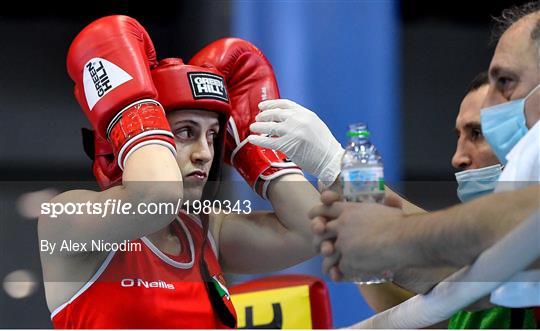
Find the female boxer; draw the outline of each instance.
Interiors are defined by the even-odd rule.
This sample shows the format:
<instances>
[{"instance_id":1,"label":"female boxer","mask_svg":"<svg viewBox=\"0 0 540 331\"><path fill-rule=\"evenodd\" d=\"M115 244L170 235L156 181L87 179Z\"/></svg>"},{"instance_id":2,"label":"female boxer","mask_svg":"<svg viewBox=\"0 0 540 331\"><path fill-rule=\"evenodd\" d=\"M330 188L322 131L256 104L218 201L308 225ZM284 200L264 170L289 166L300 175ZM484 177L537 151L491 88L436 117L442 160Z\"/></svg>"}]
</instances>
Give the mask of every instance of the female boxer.
<instances>
[{"instance_id":1,"label":"female boxer","mask_svg":"<svg viewBox=\"0 0 540 331\"><path fill-rule=\"evenodd\" d=\"M296 166L286 161L282 154L247 144L245 140L261 99L279 97L271 66L260 52L247 42L235 39L221 40L204 48L187 66L178 59L166 59L158 64L152 42L143 27L134 19L123 16L111 16L97 20L85 28L73 41L67 57L68 72L75 83L75 96L95 129L94 173L103 191L73 190L53 198L53 203L94 206L92 211L80 214L42 215L39 221L39 240L57 249L42 250L41 255L47 300L53 324L57 328L210 328L236 327L235 314L221 272L250 273L268 272L293 265L313 256L307 211L318 202L318 194L302 175ZM235 167L253 188L272 203L275 212L231 213L227 211L195 214L183 202L212 198L223 158ZM164 203L176 206L180 200L185 208L177 214L172 210L158 214L143 213L137 206ZM95 206L109 206L114 202L133 206L127 213L95 213ZM133 249L102 251L96 243L130 243ZM231 124L228 131L225 126L228 120Z\"/></svg>"}]
</instances>

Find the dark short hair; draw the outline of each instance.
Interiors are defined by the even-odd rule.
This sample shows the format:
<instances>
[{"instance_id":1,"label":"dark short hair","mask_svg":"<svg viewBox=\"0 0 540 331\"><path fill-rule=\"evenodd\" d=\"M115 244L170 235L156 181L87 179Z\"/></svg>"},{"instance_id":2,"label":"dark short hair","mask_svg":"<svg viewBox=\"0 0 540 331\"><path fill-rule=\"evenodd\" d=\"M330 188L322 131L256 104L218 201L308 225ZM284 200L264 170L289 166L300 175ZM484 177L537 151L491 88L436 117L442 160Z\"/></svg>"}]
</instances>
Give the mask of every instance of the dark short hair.
<instances>
[{"instance_id":1,"label":"dark short hair","mask_svg":"<svg viewBox=\"0 0 540 331\"><path fill-rule=\"evenodd\" d=\"M483 71L475 76L475 77L470 83L466 91L466 94L468 94L479 89L481 87L489 84L488 72L487 71Z\"/></svg>"},{"instance_id":2,"label":"dark short hair","mask_svg":"<svg viewBox=\"0 0 540 331\"><path fill-rule=\"evenodd\" d=\"M504 32L506 32L510 26L524 17L534 13L540 13L540 1L539 0L535 1L532 1L519 6L513 6L502 11L501 15L498 17L492 17L495 23L492 32L492 42L497 42L500 38ZM536 22L530 36L532 40L536 42L540 49L540 17Z\"/></svg>"}]
</instances>

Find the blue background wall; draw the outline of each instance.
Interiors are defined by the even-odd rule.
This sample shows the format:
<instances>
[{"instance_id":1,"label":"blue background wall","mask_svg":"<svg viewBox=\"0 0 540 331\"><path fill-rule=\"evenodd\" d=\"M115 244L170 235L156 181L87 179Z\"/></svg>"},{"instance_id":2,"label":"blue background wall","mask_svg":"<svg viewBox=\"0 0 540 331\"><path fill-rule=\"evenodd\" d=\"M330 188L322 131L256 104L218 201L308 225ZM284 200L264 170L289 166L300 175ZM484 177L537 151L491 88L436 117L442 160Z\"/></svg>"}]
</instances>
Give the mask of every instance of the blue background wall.
<instances>
[{"instance_id":1,"label":"blue background wall","mask_svg":"<svg viewBox=\"0 0 540 331\"><path fill-rule=\"evenodd\" d=\"M400 150L401 146L399 100L399 37L398 4L392 1L239 1L232 5L232 35L250 41L260 48L273 65L276 72L282 98L292 99L317 113L344 146L347 142L345 136L347 124L360 121L367 123L372 133L372 141L381 152L385 165L385 176L388 182L398 182L401 173ZM334 283L325 278L329 285L335 327L347 326L373 314L360 295L353 283ZM322 277L320 259L317 258L285 272L308 273ZM241 196L251 193L246 189Z\"/></svg>"}]
</instances>

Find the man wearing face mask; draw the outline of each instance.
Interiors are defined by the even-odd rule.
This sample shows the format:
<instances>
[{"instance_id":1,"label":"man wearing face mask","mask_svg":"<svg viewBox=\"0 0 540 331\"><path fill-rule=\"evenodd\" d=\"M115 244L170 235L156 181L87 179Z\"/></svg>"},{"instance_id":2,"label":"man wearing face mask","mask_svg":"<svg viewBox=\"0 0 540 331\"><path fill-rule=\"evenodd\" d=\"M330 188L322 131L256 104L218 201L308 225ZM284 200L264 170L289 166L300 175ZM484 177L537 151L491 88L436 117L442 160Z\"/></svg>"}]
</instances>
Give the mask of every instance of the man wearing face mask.
<instances>
[{"instance_id":1,"label":"man wearing face mask","mask_svg":"<svg viewBox=\"0 0 540 331\"><path fill-rule=\"evenodd\" d=\"M461 171L455 174L458 184L457 195L462 202L467 202L493 192L496 186L503 167L483 135L480 120L480 109L489 89L489 78L487 72L482 72L473 80L461 105L457 119L455 129L458 139L455 153L452 159L452 165ZM534 314L532 310L514 309L499 307L494 307L489 309L478 311L460 310L449 320L449 328L453 329L520 328L535 328Z\"/></svg>"},{"instance_id":2,"label":"man wearing face mask","mask_svg":"<svg viewBox=\"0 0 540 331\"><path fill-rule=\"evenodd\" d=\"M454 168L461 170L455 174L458 185L457 194L461 202L466 202L486 194L492 193L494 190L503 167L493 152L488 142L484 139L480 122L480 110L487 93L489 86L489 80L487 72L482 72L476 76L470 85L460 107L459 113L456 119L455 131L458 138L454 155L451 162Z\"/></svg>"},{"instance_id":3,"label":"man wearing face mask","mask_svg":"<svg viewBox=\"0 0 540 331\"><path fill-rule=\"evenodd\" d=\"M460 106L459 113L456 119L455 131L458 138L454 155L452 159L452 165L460 171L455 174L458 185L457 194L461 202L467 202L493 192L496 186L503 167L483 136L480 121L480 111L489 87L489 80L487 72L482 72L473 79ZM448 328L453 329L487 329L497 328L508 329L535 328L534 313L532 309L512 309L498 306L487 309L476 311L482 305L477 305L457 312L449 321ZM400 288L391 284L381 284L370 286L361 286L360 288L364 296L373 308L378 312L388 309L411 297L412 293L406 293ZM440 270L440 276L435 274L436 270L425 270L425 274L432 274L426 277L416 271L416 276L432 280L444 278L455 271L451 269ZM410 290L415 290L414 285Z\"/></svg>"},{"instance_id":4,"label":"man wearing face mask","mask_svg":"<svg viewBox=\"0 0 540 331\"><path fill-rule=\"evenodd\" d=\"M470 84L462 101L456 121L455 130L458 138L454 155L452 159L452 165L460 171L455 174L458 185L457 194L461 202L467 202L493 192L498 182L499 177L503 168L490 146L483 136L480 121L480 111L489 88L489 80L487 72L482 72L476 76ZM449 321L449 329L478 329L497 328L506 329L535 328L534 310L512 309L498 306L483 310L476 311L480 304L457 312ZM359 287L363 294L373 308L378 312L385 310L394 306L409 298L412 295L391 284L379 284L379 285ZM425 273L432 273L427 279L431 280L444 278L455 271L451 269L440 270L440 276L434 274L436 270L426 270ZM427 277L417 272L416 276L423 278ZM415 290L414 285L410 290Z\"/></svg>"},{"instance_id":5,"label":"man wearing face mask","mask_svg":"<svg viewBox=\"0 0 540 331\"><path fill-rule=\"evenodd\" d=\"M410 268L434 268L448 266L459 268L473 263L477 256L498 241L516 226L540 209L540 79L540 4L535 2L504 11L501 20L502 33L489 69L489 87L481 115L482 131L501 164L505 165L494 194L490 194L454 207L431 213L405 215L401 209L375 204L338 202L335 193L325 191L321 198L323 204L311 209L312 229L317 237L316 248L327 253L322 266L331 271L333 279L350 278L361 275L378 274L391 269L398 276L400 271ZM272 101L259 105L263 112L257 120L275 124L253 125L252 132L271 133L276 137L251 136L250 143L282 150L288 157L323 181L332 182L339 172L339 149L334 139L321 139L323 131L307 127L300 131L301 124L292 115L299 106L284 102ZM538 283L527 283L529 288L513 288L509 291L494 292L492 299L494 303L515 307L540 306ZM466 199L474 194L467 194L470 185L463 185L459 193ZM458 180L470 176L471 172L458 175ZM519 293L512 298L504 297L504 293ZM285 109L286 113L277 114L276 108ZM529 274L538 282L537 274ZM328 242L328 238L335 238L335 243Z\"/></svg>"}]
</instances>

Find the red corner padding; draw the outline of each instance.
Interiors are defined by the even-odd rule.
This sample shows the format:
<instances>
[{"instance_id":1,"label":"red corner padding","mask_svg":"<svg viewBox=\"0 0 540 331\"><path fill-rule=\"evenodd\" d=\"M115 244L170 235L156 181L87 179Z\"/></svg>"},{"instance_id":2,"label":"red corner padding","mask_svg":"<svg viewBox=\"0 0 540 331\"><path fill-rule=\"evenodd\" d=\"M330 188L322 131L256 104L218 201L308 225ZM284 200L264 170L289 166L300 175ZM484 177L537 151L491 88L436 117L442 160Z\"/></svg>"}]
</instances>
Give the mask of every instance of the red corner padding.
<instances>
[{"instance_id":1,"label":"red corner padding","mask_svg":"<svg viewBox=\"0 0 540 331\"><path fill-rule=\"evenodd\" d=\"M328 290L324 281L315 277L303 275L283 275L261 278L230 287L232 300L238 313L238 324L239 328L294 328L332 329L332 315Z\"/></svg>"}]
</instances>

